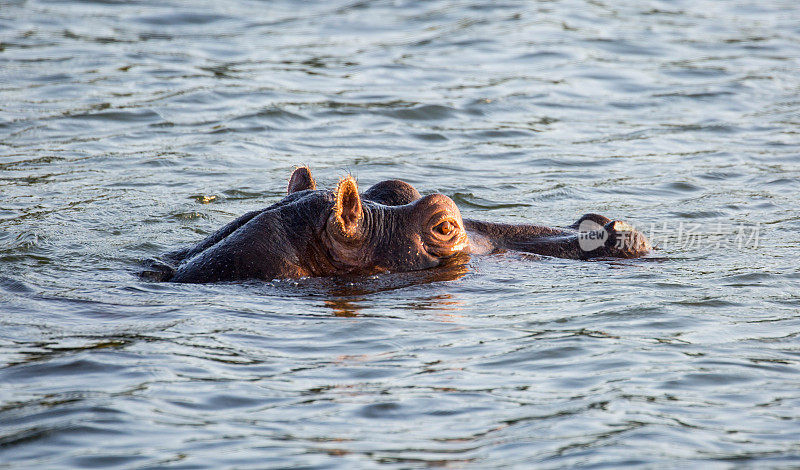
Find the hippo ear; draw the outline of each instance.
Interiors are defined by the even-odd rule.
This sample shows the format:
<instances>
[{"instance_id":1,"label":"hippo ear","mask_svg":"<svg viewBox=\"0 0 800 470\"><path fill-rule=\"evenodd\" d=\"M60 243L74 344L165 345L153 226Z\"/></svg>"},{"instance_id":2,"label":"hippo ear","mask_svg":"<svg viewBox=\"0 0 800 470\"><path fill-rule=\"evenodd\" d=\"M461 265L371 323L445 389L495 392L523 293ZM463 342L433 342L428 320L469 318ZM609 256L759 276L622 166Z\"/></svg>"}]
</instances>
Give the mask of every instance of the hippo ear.
<instances>
[{"instance_id":1,"label":"hippo ear","mask_svg":"<svg viewBox=\"0 0 800 470\"><path fill-rule=\"evenodd\" d=\"M352 176L347 176L340 181L336 191L334 211L334 222L345 236L352 237L356 235L363 219L363 209L356 182Z\"/></svg>"},{"instance_id":2,"label":"hippo ear","mask_svg":"<svg viewBox=\"0 0 800 470\"><path fill-rule=\"evenodd\" d=\"M288 187L288 194L291 194L295 192L306 190L316 190L316 183L311 174L310 169L306 166L296 167L289 180Z\"/></svg>"}]
</instances>

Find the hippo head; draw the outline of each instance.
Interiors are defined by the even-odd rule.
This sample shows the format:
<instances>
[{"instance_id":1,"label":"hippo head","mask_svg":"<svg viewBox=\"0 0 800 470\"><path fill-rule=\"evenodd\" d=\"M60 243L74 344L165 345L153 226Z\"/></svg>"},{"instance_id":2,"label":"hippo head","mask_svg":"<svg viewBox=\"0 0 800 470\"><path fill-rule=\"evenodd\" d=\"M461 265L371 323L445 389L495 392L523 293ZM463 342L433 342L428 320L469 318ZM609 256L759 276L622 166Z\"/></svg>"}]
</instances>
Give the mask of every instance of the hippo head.
<instances>
[{"instance_id":1,"label":"hippo head","mask_svg":"<svg viewBox=\"0 0 800 470\"><path fill-rule=\"evenodd\" d=\"M469 242L459 210L448 197L437 193L422 198L409 184L393 180L377 184L361 196L354 178L350 175L340 181L335 191L318 189L307 167L296 168L289 181L287 196L273 206L246 214L211 235L194 247L165 255L165 260L178 265L164 270L164 278L177 282L208 282L259 279L290 278L420 270L438 266L460 253L468 252Z\"/></svg>"},{"instance_id":2,"label":"hippo head","mask_svg":"<svg viewBox=\"0 0 800 470\"><path fill-rule=\"evenodd\" d=\"M419 270L437 266L457 254L468 251L469 243L459 210L451 199L441 194L432 194L421 198L411 186L404 183L403 191L384 191L387 187L396 188L392 181L380 183L371 188L361 198L355 179L349 175L340 181L334 194L334 202L321 233L321 238L334 265L340 270L374 272Z\"/></svg>"}]
</instances>

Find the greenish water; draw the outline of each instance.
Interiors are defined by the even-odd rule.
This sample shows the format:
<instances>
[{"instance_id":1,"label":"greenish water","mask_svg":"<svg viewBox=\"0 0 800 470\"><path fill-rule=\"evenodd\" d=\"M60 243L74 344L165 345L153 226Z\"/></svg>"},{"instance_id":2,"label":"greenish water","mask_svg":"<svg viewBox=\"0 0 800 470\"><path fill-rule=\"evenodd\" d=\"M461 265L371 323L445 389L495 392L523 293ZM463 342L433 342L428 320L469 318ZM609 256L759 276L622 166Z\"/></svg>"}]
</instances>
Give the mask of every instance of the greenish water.
<instances>
[{"instance_id":1,"label":"greenish water","mask_svg":"<svg viewBox=\"0 0 800 470\"><path fill-rule=\"evenodd\" d=\"M769 468L800 466L800 316L800 214L800 8L794 1L559 1L229 2L0 1L0 468L480 468L640 467ZM292 167L308 163L323 187L352 171L363 187L387 178L403 178L424 193L441 192L453 198L468 218L565 226L587 211L629 220L660 246L649 259L608 262L537 259L512 253L474 258L462 268L352 280L334 279L207 285L145 283L136 276L141 260L194 242L241 214L280 200Z\"/></svg>"}]
</instances>

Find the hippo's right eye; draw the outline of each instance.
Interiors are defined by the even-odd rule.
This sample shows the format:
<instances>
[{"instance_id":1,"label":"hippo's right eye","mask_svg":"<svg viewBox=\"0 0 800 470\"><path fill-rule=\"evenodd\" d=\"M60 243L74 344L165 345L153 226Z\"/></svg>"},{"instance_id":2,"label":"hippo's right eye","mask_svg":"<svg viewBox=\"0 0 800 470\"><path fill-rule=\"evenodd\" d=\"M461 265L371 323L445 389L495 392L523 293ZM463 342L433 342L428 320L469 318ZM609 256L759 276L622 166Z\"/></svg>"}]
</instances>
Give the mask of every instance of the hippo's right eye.
<instances>
[{"instance_id":1,"label":"hippo's right eye","mask_svg":"<svg viewBox=\"0 0 800 470\"><path fill-rule=\"evenodd\" d=\"M439 224L434 227L434 230L442 235L446 236L452 233L455 229L455 225L449 220L445 220Z\"/></svg>"},{"instance_id":2,"label":"hippo's right eye","mask_svg":"<svg viewBox=\"0 0 800 470\"><path fill-rule=\"evenodd\" d=\"M458 230L458 222L451 219L447 219L433 226L433 231L436 235L449 238L455 235Z\"/></svg>"}]
</instances>

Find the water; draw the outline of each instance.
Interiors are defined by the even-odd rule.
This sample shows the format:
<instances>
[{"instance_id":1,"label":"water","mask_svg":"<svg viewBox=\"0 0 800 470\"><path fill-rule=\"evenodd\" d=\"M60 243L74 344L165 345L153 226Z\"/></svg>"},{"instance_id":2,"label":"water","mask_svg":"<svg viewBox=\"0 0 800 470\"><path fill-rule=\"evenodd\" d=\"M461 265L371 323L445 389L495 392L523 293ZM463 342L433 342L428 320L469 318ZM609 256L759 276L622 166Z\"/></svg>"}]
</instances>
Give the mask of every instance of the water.
<instances>
[{"instance_id":1,"label":"water","mask_svg":"<svg viewBox=\"0 0 800 470\"><path fill-rule=\"evenodd\" d=\"M800 314L798 251L800 180L800 8L795 1L602 1L482 2L466 0L372 2L0 1L0 441L0 468L328 468L647 467L759 468L800 466ZM513 253L473 258L466 266L424 273L375 277L210 285L176 285L145 282L136 277L142 259L195 242L239 214L280 200L292 165L308 163L326 188L351 171L363 187L385 178L403 178L424 193L449 194L470 218L566 225L588 211L629 220L661 245L650 259L612 262L537 259Z\"/></svg>"}]
</instances>

